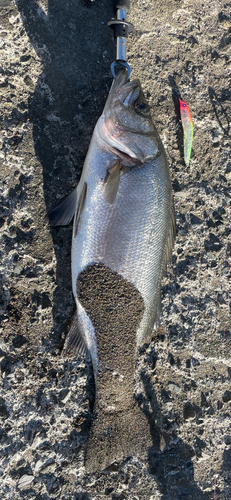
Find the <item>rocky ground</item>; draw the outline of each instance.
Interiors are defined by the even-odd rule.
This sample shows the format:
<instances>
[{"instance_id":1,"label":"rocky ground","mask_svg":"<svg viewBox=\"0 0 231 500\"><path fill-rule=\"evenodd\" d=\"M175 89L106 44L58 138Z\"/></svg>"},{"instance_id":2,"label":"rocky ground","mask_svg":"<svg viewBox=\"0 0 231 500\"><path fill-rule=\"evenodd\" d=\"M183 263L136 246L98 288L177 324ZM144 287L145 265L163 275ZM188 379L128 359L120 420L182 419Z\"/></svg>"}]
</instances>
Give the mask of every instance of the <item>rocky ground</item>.
<instances>
[{"instance_id":1,"label":"rocky ground","mask_svg":"<svg viewBox=\"0 0 231 500\"><path fill-rule=\"evenodd\" d=\"M135 383L135 390L153 424L153 451L146 462L133 457L106 470L91 474L84 470L84 455L91 419L92 386L89 380L90 368L83 359L65 359L61 353L66 333L75 309L71 288L70 260L72 226L50 229L44 221L45 214L73 189L79 178L94 126L101 112L111 84L110 64L115 56L112 34L106 24L113 14L111 2L106 0L0 0L1 46L0 84L1 96L1 118L0 287L1 340L0 345L1 380L0 406L1 474L0 488L1 498L15 500L26 498L41 500L145 499L156 500L227 500L231 498L231 377L230 281L231 159L230 155L231 135L231 1L220 0L132 0L129 19L136 27L128 42L128 60L132 68L132 76L140 78L169 159L174 190L177 234L173 257L163 284L163 326L139 353ZM193 156L188 168L184 165L178 101L180 95L190 107L194 125Z\"/></svg>"}]
</instances>

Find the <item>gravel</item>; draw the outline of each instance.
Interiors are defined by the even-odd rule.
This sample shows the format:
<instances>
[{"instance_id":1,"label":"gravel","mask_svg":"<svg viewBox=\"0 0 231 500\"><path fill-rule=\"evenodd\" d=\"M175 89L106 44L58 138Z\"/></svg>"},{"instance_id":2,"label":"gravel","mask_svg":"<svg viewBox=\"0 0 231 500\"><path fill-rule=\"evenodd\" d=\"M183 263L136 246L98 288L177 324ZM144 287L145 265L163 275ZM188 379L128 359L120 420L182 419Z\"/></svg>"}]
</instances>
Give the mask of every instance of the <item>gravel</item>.
<instances>
[{"instance_id":1,"label":"gravel","mask_svg":"<svg viewBox=\"0 0 231 500\"><path fill-rule=\"evenodd\" d=\"M111 83L110 65L116 55L111 33L107 24L113 14L111 2L79 0L1 0L1 55L0 78L1 103L0 198L0 309L1 329L0 352L1 376L0 405L0 492L3 499L70 500L147 500L227 500L231 498L231 398L230 257L231 183L231 58L231 2L224 0L133 0L128 20L134 24L136 30L129 36L127 56L134 78L139 77L168 156L174 191L177 233L172 262L167 271L162 290L163 325L154 332L152 341L141 348L137 357L134 387L136 398L152 424L153 451L146 460L133 456L106 469L92 473L85 469L84 456L91 428L93 397L91 366L87 360L63 357L62 347L75 310L71 287L70 253L72 227L49 228L43 218L78 182L94 126L102 111ZM192 158L188 167L184 165L182 131L179 119L179 96L189 104L194 126L194 137Z\"/></svg>"}]
</instances>

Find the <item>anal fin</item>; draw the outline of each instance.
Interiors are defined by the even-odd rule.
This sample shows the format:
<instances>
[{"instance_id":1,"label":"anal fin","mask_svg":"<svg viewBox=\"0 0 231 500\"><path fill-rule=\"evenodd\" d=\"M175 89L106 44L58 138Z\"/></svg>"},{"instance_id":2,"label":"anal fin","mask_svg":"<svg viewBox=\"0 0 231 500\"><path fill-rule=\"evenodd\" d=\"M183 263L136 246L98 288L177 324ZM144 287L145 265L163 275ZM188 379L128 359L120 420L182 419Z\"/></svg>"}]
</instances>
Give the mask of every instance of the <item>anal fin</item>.
<instances>
[{"instance_id":1,"label":"anal fin","mask_svg":"<svg viewBox=\"0 0 231 500\"><path fill-rule=\"evenodd\" d=\"M64 350L64 354L68 354L72 351L74 355L78 356L86 356L87 352L88 348L87 350L86 342L79 328L78 323L78 318L77 313L76 313L73 320L68 334L65 342L63 352Z\"/></svg>"}]
</instances>

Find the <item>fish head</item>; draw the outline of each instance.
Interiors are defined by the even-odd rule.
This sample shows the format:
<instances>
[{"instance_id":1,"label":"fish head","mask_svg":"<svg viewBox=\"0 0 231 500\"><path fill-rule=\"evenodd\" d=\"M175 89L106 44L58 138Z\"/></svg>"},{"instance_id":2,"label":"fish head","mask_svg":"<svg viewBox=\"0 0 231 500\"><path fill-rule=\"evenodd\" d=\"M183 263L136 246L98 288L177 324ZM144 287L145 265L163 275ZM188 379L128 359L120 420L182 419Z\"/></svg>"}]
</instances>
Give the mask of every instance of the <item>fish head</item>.
<instances>
[{"instance_id":1,"label":"fish head","mask_svg":"<svg viewBox=\"0 0 231 500\"><path fill-rule=\"evenodd\" d=\"M131 166L146 162L156 156L159 151L159 138L152 120L150 112L150 108L144 96L139 79L128 81L126 70L120 70L113 82L103 113L98 123L98 132L104 148L121 159L125 163Z\"/></svg>"}]
</instances>

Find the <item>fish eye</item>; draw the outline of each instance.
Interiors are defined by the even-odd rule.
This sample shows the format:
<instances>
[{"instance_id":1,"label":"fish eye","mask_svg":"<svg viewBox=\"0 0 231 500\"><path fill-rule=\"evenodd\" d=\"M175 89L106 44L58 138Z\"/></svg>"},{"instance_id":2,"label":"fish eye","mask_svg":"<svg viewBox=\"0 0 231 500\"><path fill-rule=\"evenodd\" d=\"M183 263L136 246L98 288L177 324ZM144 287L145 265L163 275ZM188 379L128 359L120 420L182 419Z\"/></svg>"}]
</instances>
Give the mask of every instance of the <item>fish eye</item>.
<instances>
[{"instance_id":1,"label":"fish eye","mask_svg":"<svg viewBox=\"0 0 231 500\"><path fill-rule=\"evenodd\" d=\"M139 100L137 100L134 102L135 108L137 111L138 112L140 111L141 113L145 113L149 112L149 108L150 109L148 104Z\"/></svg>"},{"instance_id":2,"label":"fish eye","mask_svg":"<svg viewBox=\"0 0 231 500\"><path fill-rule=\"evenodd\" d=\"M186 107L186 105L187 104L183 103L183 107Z\"/></svg>"},{"instance_id":3,"label":"fish eye","mask_svg":"<svg viewBox=\"0 0 231 500\"><path fill-rule=\"evenodd\" d=\"M141 103L138 107L138 109L143 110L141 109L145 109L145 107L146 107L144 103Z\"/></svg>"}]
</instances>

